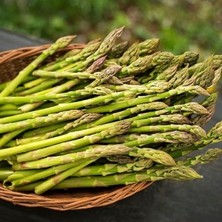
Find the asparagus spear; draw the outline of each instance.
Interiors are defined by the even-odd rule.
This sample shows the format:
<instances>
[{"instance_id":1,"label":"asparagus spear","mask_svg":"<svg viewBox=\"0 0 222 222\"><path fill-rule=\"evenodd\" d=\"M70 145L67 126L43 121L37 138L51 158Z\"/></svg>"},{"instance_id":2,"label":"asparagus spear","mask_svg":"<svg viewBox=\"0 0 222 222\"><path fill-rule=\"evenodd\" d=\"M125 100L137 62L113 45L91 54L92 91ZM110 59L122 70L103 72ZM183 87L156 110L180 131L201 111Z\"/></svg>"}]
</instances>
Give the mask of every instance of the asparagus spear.
<instances>
[{"instance_id":1,"label":"asparagus spear","mask_svg":"<svg viewBox=\"0 0 222 222\"><path fill-rule=\"evenodd\" d=\"M60 56L53 61L46 64L42 66L41 65L41 69L44 69L55 64L64 60L69 57L71 57L78 54L79 53L80 53L83 47L80 46L79 48L75 48L67 51L65 54ZM97 39L95 40L88 43L88 44L91 43L99 41L99 39Z\"/></svg>"},{"instance_id":2,"label":"asparagus spear","mask_svg":"<svg viewBox=\"0 0 222 222\"><path fill-rule=\"evenodd\" d=\"M58 174L63 171L72 167L77 166L83 162L85 162L85 160L84 160L73 163L70 163L62 165L57 166L43 170L26 170L14 171L10 168L9 167L1 168L0 173L0 178L2 178L2 182L4 179L4 185L11 189L13 189L18 186L22 186L31 183L48 177L54 175ZM123 164L117 164L107 163L103 165L93 165L87 166L75 173L70 176L88 176L101 175L105 176L111 174L129 172L136 171L140 171L153 165L153 161L150 159L140 159L136 161L131 163Z\"/></svg>"},{"instance_id":3,"label":"asparagus spear","mask_svg":"<svg viewBox=\"0 0 222 222\"><path fill-rule=\"evenodd\" d=\"M65 91L69 90L70 88L78 84L81 81L78 79L73 79L75 80L71 80L67 82L56 87L50 89L47 93L48 94L55 94ZM30 111L38 107L44 103L45 102L36 102L38 103L30 104L26 104L20 107L20 109L24 112ZM42 91L37 95L41 94L39 95L43 95L45 94L44 91Z\"/></svg>"},{"instance_id":4,"label":"asparagus spear","mask_svg":"<svg viewBox=\"0 0 222 222\"><path fill-rule=\"evenodd\" d=\"M143 104L138 105L135 107L126 109L126 110L110 114L103 117L96 121L89 124L83 125L75 128L74 131L76 131L86 129L100 125L106 123L111 122L118 119L122 119L132 114L137 113L137 116L130 118L131 122L132 121L144 119L157 116L164 114L171 113L177 113L184 112L189 115L190 114L197 114L201 115L205 114L209 114L207 110L202 106L199 104L195 102L187 103L187 104L171 106L167 107L165 103L159 102L151 102L153 103ZM138 113L139 112L145 111L148 110L156 110L144 113ZM138 121L137 124L141 124L141 120L140 122ZM135 124L134 122L131 124Z\"/></svg>"},{"instance_id":5,"label":"asparagus spear","mask_svg":"<svg viewBox=\"0 0 222 222\"><path fill-rule=\"evenodd\" d=\"M121 36L124 29L124 27L120 27L120 28L115 29L108 34L102 42L96 52L88 58L86 59L89 59L89 61L92 57L94 61L102 56L106 55L112 49L115 44L117 39Z\"/></svg>"},{"instance_id":6,"label":"asparagus spear","mask_svg":"<svg viewBox=\"0 0 222 222\"><path fill-rule=\"evenodd\" d=\"M175 123L180 124L178 123L185 124L190 123L190 120L186 117L184 115L178 114L173 114L169 115L161 115L144 119L133 121L132 126L135 127L139 127L144 126L155 123ZM156 127L156 124L155 126L152 127Z\"/></svg>"},{"instance_id":7,"label":"asparagus spear","mask_svg":"<svg viewBox=\"0 0 222 222\"><path fill-rule=\"evenodd\" d=\"M15 137L17 136L26 130L27 128L23 129L19 129L5 134L4 133L0 140L0 148L2 147Z\"/></svg>"},{"instance_id":8,"label":"asparagus spear","mask_svg":"<svg viewBox=\"0 0 222 222\"><path fill-rule=\"evenodd\" d=\"M101 140L101 143L123 143L128 146L132 147L137 146L141 147L148 144L161 143L165 142L166 143L172 143L176 144L181 143L188 144L197 141L197 137L184 131L171 131L169 132L161 133L157 133L149 135L145 134L128 134L111 138L109 139L105 139Z\"/></svg>"},{"instance_id":9,"label":"asparagus spear","mask_svg":"<svg viewBox=\"0 0 222 222\"><path fill-rule=\"evenodd\" d=\"M18 92L16 95L22 96L31 95L42 91L43 90L49 89L57 84L61 82L61 79L52 79L44 78L44 81L40 84L32 88L28 89L26 89L23 91Z\"/></svg>"},{"instance_id":10,"label":"asparagus spear","mask_svg":"<svg viewBox=\"0 0 222 222\"><path fill-rule=\"evenodd\" d=\"M23 112L19 110L8 110L6 111L0 111L0 117L7 117L13 115L20 114Z\"/></svg>"},{"instance_id":11,"label":"asparagus spear","mask_svg":"<svg viewBox=\"0 0 222 222\"><path fill-rule=\"evenodd\" d=\"M101 41L99 40L91 42L90 42L77 54L73 56L69 57L68 57L64 60L60 62L58 62L49 66L44 68L45 71L52 71L60 69L64 67L65 67L71 63L74 63L80 60L84 60L85 59L97 50L101 43ZM32 73L35 74L35 71Z\"/></svg>"},{"instance_id":12,"label":"asparagus spear","mask_svg":"<svg viewBox=\"0 0 222 222\"><path fill-rule=\"evenodd\" d=\"M97 78L91 83L86 87L94 87L101 84L107 80L111 77L115 75L121 68L121 66L117 65L114 65L110 66L106 68L100 72L94 73L94 74Z\"/></svg>"},{"instance_id":13,"label":"asparagus spear","mask_svg":"<svg viewBox=\"0 0 222 222\"><path fill-rule=\"evenodd\" d=\"M208 114L200 116L196 116L191 119L191 121L195 124L199 125L203 125L207 123L212 117L215 111L216 104L218 95L216 94L218 93L213 93L202 102L202 105L208 110Z\"/></svg>"},{"instance_id":14,"label":"asparagus spear","mask_svg":"<svg viewBox=\"0 0 222 222\"><path fill-rule=\"evenodd\" d=\"M136 60L139 56L139 51L138 42L137 42L133 44L123 53L123 55L117 60L117 64L120 64L121 66L128 65L132 62Z\"/></svg>"},{"instance_id":15,"label":"asparagus spear","mask_svg":"<svg viewBox=\"0 0 222 222\"><path fill-rule=\"evenodd\" d=\"M31 129L23 134L22 135L21 139L22 138L28 138L37 136L43 134L53 131L57 129L65 126L67 124L64 122L60 123L58 123L47 126L40 127L35 129Z\"/></svg>"},{"instance_id":16,"label":"asparagus spear","mask_svg":"<svg viewBox=\"0 0 222 222\"><path fill-rule=\"evenodd\" d=\"M128 47L129 43L128 41L124 41L120 43L113 46L108 56L109 59L115 58L119 58L124 53Z\"/></svg>"},{"instance_id":17,"label":"asparagus spear","mask_svg":"<svg viewBox=\"0 0 222 222\"><path fill-rule=\"evenodd\" d=\"M83 96L92 95L104 95L108 94L112 91L107 88L103 87L86 87L85 89L75 90L77 91L72 91L64 93L50 93L43 95L35 95L23 97L15 96L17 97L8 97L0 98L0 105L1 103L3 104L9 102L16 103L14 104L25 103L40 102L41 104L46 101L50 101L50 100L54 101L62 99L73 99L78 98ZM25 104L25 105L18 108L22 110L23 111L30 111L24 106L30 105L34 105L32 104Z\"/></svg>"},{"instance_id":18,"label":"asparagus spear","mask_svg":"<svg viewBox=\"0 0 222 222\"><path fill-rule=\"evenodd\" d=\"M42 179L43 179L56 174L56 175L70 168L78 166L85 163L86 162L92 161L95 159L87 161L88 160L79 161L74 163L70 163L53 167L49 168L45 170L33 170L17 171L10 175L4 183L8 188L13 189L18 186L22 186L36 181ZM137 161L129 164L113 164L97 165L93 166L85 167L81 170L75 173L71 174L71 176L75 176L102 175L107 175L117 173L129 172L134 171L139 171L145 168L149 168L152 164L153 163L151 159L141 159ZM154 153L157 153L159 151L154 151ZM156 157L156 158L160 159L160 157ZM156 155L154 154L155 155L151 155L152 157ZM13 172L11 169L11 173ZM5 176L5 172L3 172L4 174Z\"/></svg>"},{"instance_id":19,"label":"asparagus spear","mask_svg":"<svg viewBox=\"0 0 222 222\"><path fill-rule=\"evenodd\" d=\"M147 158L157 163L168 166L172 166L176 165L175 161L173 159L170 155L163 151L150 148L135 148L131 151L130 151L128 155L131 156L136 157Z\"/></svg>"},{"instance_id":20,"label":"asparagus spear","mask_svg":"<svg viewBox=\"0 0 222 222\"><path fill-rule=\"evenodd\" d=\"M177 165L193 166L199 164L206 164L216 160L217 159L219 159L222 155L222 149L220 148L211 148L213 149L208 149L205 153L198 155L197 156L188 158L184 160L177 161Z\"/></svg>"},{"instance_id":21,"label":"asparagus spear","mask_svg":"<svg viewBox=\"0 0 222 222\"><path fill-rule=\"evenodd\" d=\"M160 93L166 91L170 86L168 82L162 81L153 81L148 84L144 85L130 85L126 84L118 85L103 84L103 86L112 90L118 91L131 90L139 92L137 93L151 94Z\"/></svg>"},{"instance_id":22,"label":"asparagus spear","mask_svg":"<svg viewBox=\"0 0 222 222\"><path fill-rule=\"evenodd\" d=\"M184 65L185 67L188 63L190 65L188 66L192 66L198 61L199 57L199 54L195 52L189 51L188 51L184 53Z\"/></svg>"},{"instance_id":23,"label":"asparagus spear","mask_svg":"<svg viewBox=\"0 0 222 222\"><path fill-rule=\"evenodd\" d=\"M4 181L5 179L13 173L13 169L12 171L11 167L0 167L0 181Z\"/></svg>"},{"instance_id":24,"label":"asparagus spear","mask_svg":"<svg viewBox=\"0 0 222 222\"><path fill-rule=\"evenodd\" d=\"M12 93L18 85L22 83L25 78L35 69L36 69L39 64L43 61L50 55L51 55L57 51L58 49L66 47L74 38L76 36L67 36L59 39L47 49L43 51L40 55L29 64L26 68L19 72L19 73L3 90L0 94L0 97L3 97L8 95Z\"/></svg>"},{"instance_id":25,"label":"asparagus spear","mask_svg":"<svg viewBox=\"0 0 222 222\"><path fill-rule=\"evenodd\" d=\"M74 131L76 131L84 129L88 129L106 123L112 122L116 120L120 120L131 115L136 114L140 112L151 110L158 110L164 108L168 106L164 103L162 102L154 102L146 104L141 104L131 108L126 109L122 111L106 115L97 120L93 122L88 124L84 124L78 127L74 128ZM133 120L133 118L129 120Z\"/></svg>"},{"instance_id":26,"label":"asparagus spear","mask_svg":"<svg viewBox=\"0 0 222 222\"><path fill-rule=\"evenodd\" d=\"M59 174L64 171L73 167L75 167L84 163L87 160L82 160L74 163L69 163L56 166L52 167L42 170L27 170L15 171L15 173L11 174L4 182L4 186L10 189L14 189L14 187L25 185L39 180L42 179L48 178L48 177ZM88 159L87 162L89 161Z\"/></svg>"},{"instance_id":27,"label":"asparagus spear","mask_svg":"<svg viewBox=\"0 0 222 222\"><path fill-rule=\"evenodd\" d=\"M189 78L188 66L187 66L182 69L176 72L174 76L169 80L170 85L174 88L179 86L183 84L183 82Z\"/></svg>"},{"instance_id":28,"label":"asparagus spear","mask_svg":"<svg viewBox=\"0 0 222 222\"><path fill-rule=\"evenodd\" d=\"M124 121L124 120L115 124L111 127L100 132L93 134L89 136L85 136L77 140L73 140L68 142L60 143L56 145L43 148L38 150L25 153L17 156L17 161L20 162L24 162L28 160L33 160L45 157L52 154L58 153L64 151L71 150L89 145L89 144L93 144L103 139L104 138L109 138L116 135L120 135L123 134L129 130L131 123L130 121ZM15 150L18 154L18 148L17 151ZM36 149L36 147L33 148Z\"/></svg>"},{"instance_id":29,"label":"asparagus spear","mask_svg":"<svg viewBox=\"0 0 222 222\"><path fill-rule=\"evenodd\" d=\"M92 73L86 72L73 72L63 71L57 72L53 71L39 70L35 70L37 71L33 72L33 75L42 77L46 77L61 78L71 78L88 79L96 79L96 76L91 74Z\"/></svg>"},{"instance_id":30,"label":"asparagus spear","mask_svg":"<svg viewBox=\"0 0 222 222\"><path fill-rule=\"evenodd\" d=\"M45 133L43 133L37 136L29 138L26 138L16 139L16 141L12 141L6 145L9 147L16 146L23 144L31 143L37 141L41 141L58 136L63 134L72 128L76 127L85 123L89 123L101 117L101 115L96 113L86 113L88 114L84 114L77 119L72 122L64 123L60 126L62 127L56 127L56 129ZM0 143L1 145L1 141L0 139Z\"/></svg>"},{"instance_id":31,"label":"asparagus spear","mask_svg":"<svg viewBox=\"0 0 222 222\"><path fill-rule=\"evenodd\" d=\"M121 69L120 76L122 77L130 75L135 75L139 73L145 72L148 69L152 67L152 62L153 56L151 55L147 55L149 56L140 57L131 63L127 66L126 66Z\"/></svg>"},{"instance_id":32,"label":"asparagus spear","mask_svg":"<svg viewBox=\"0 0 222 222\"><path fill-rule=\"evenodd\" d=\"M8 174L8 177L4 179L4 184L6 184L6 186L10 186L10 182L15 181L15 180L23 178L30 175L34 175L40 172L42 170L34 170L14 171L11 169L11 165L10 168L12 172L9 176Z\"/></svg>"},{"instance_id":33,"label":"asparagus spear","mask_svg":"<svg viewBox=\"0 0 222 222\"><path fill-rule=\"evenodd\" d=\"M193 134L199 138L202 138L206 137L206 133L202 128L197 125L191 125L183 124L179 125L173 124L169 124L171 125L161 125L149 126L135 127L130 129L129 132L136 133L142 133L159 132L164 132L176 130L188 132Z\"/></svg>"},{"instance_id":34,"label":"asparagus spear","mask_svg":"<svg viewBox=\"0 0 222 222\"><path fill-rule=\"evenodd\" d=\"M145 171L139 172L119 174L119 175L113 174L115 175L88 177L81 177L80 181L78 177L74 178L66 179L57 185L52 189L66 189L70 188L91 187L104 187L118 185L127 185L140 182L149 181L156 181L165 179L176 180L186 180L199 179L203 177L200 175L190 167L180 166L174 166L172 167L168 167L160 169L151 168ZM18 191L32 191L41 182L37 182L26 186L19 187L14 190Z\"/></svg>"},{"instance_id":35,"label":"asparagus spear","mask_svg":"<svg viewBox=\"0 0 222 222\"><path fill-rule=\"evenodd\" d=\"M208 92L213 91L214 91L215 88L217 88L217 85L219 81L221 78L222 72L222 68L217 68L219 69L215 70L214 75L214 77L212 81L210 86L207 88Z\"/></svg>"},{"instance_id":36,"label":"asparagus spear","mask_svg":"<svg viewBox=\"0 0 222 222\"><path fill-rule=\"evenodd\" d=\"M1 106L0 107L0 111L14 110L15 110L19 107L14 104L6 104Z\"/></svg>"},{"instance_id":37,"label":"asparagus spear","mask_svg":"<svg viewBox=\"0 0 222 222\"><path fill-rule=\"evenodd\" d=\"M44 193L55 186L57 184L61 182L72 175L73 174L77 172L83 168L96 160L97 159L92 159L88 160L85 160L83 163L79 164L78 165L64 171L48 179L37 186L35 188L35 193L38 194L42 194Z\"/></svg>"},{"instance_id":38,"label":"asparagus spear","mask_svg":"<svg viewBox=\"0 0 222 222\"><path fill-rule=\"evenodd\" d=\"M156 78L156 80L163 80L168 81L174 76L177 71L178 67L178 65L172 65L174 66L170 66L161 73L158 74Z\"/></svg>"},{"instance_id":39,"label":"asparagus spear","mask_svg":"<svg viewBox=\"0 0 222 222\"><path fill-rule=\"evenodd\" d=\"M107 55L105 55L101 57L94 61L86 70L86 72L93 73L94 73L100 70L103 66L107 57Z\"/></svg>"},{"instance_id":40,"label":"asparagus spear","mask_svg":"<svg viewBox=\"0 0 222 222\"><path fill-rule=\"evenodd\" d=\"M25 89L29 89L34 87L38 85L43 83L43 81L44 83L46 79L44 78L36 78L35 76L35 79L24 84L23 85Z\"/></svg>"},{"instance_id":41,"label":"asparagus spear","mask_svg":"<svg viewBox=\"0 0 222 222\"><path fill-rule=\"evenodd\" d=\"M200 150L204 148L207 145L221 142L222 140L222 121L220 121L208 132L207 137L201 140L196 142L193 144L189 146L182 146L181 144L177 146L171 146L169 150L169 146L166 150L172 157L176 158L182 156L184 156L196 150Z\"/></svg>"},{"instance_id":42,"label":"asparagus spear","mask_svg":"<svg viewBox=\"0 0 222 222\"><path fill-rule=\"evenodd\" d=\"M88 106L89 105L96 105L102 102L106 102L107 103L120 97L127 97L135 94L135 92L131 91L123 91L125 92L120 92L112 93L108 95L95 97L96 98L91 98L80 101L79 101L72 103L64 103L51 107L43 109L33 111L21 114L8 117L7 117L0 119L0 123L8 123L31 118L35 118L39 116L48 115L46 114L56 113L62 111L74 109L77 109Z\"/></svg>"},{"instance_id":43,"label":"asparagus spear","mask_svg":"<svg viewBox=\"0 0 222 222\"><path fill-rule=\"evenodd\" d=\"M83 164L81 164L65 171L54 177L50 178L44 182L37 186L36 185L35 192L37 194L41 194L46 191L53 187L60 182L72 175L85 166L92 162L92 160L87 162L87 161ZM162 151L158 151L151 149L147 148L145 149L137 149L130 153L129 155L136 156L140 156L148 158L154 160L159 163L161 163L165 165L169 165L170 166L175 165L175 163L171 156Z\"/></svg>"},{"instance_id":44,"label":"asparagus spear","mask_svg":"<svg viewBox=\"0 0 222 222\"><path fill-rule=\"evenodd\" d=\"M72 177L92 176L97 176L101 175L102 176L106 176L112 174L123 173L127 172L140 171L147 168L151 167L153 165L153 161L150 159L140 159L134 162L124 164L108 163L101 165L94 165L85 167L72 175Z\"/></svg>"},{"instance_id":45,"label":"asparagus spear","mask_svg":"<svg viewBox=\"0 0 222 222\"><path fill-rule=\"evenodd\" d=\"M25 162L21 164L17 164L13 165L13 169L15 170L32 169L38 169L45 168L62 164L71 163L81 160L91 158L98 158L105 157L111 155L122 154L126 154L133 148L130 148L124 145L119 144L117 145L106 145L96 146L92 148L94 149L88 149L84 151L80 152L63 155L59 156L53 156L33 161Z\"/></svg>"},{"instance_id":46,"label":"asparagus spear","mask_svg":"<svg viewBox=\"0 0 222 222\"><path fill-rule=\"evenodd\" d=\"M79 110L68 110L70 111L65 111L56 113L54 114L50 114L46 116L41 117L37 117L34 119L29 119L12 123L4 124L0 124L0 133L10 132L16 130L22 129L33 128L38 127L42 125L51 123L56 122L70 120L79 118L82 114L83 116L83 112Z\"/></svg>"},{"instance_id":47,"label":"asparagus spear","mask_svg":"<svg viewBox=\"0 0 222 222\"><path fill-rule=\"evenodd\" d=\"M179 95L185 93L196 94L209 96L208 92L202 88L198 86L184 86L186 87L181 86L174 89L172 89L166 92L160 93L155 95L139 97L129 100L131 101L115 102L114 104L110 104L105 106L95 107L97 108L91 108L86 111L89 112L96 112L100 113L107 112L111 112L125 108L132 106L139 105L137 104L152 102L157 101L162 99L166 99L170 97L175 95Z\"/></svg>"},{"instance_id":48,"label":"asparagus spear","mask_svg":"<svg viewBox=\"0 0 222 222\"><path fill-rule=\"evenodd\" d=\"M93 62L102 57L106 55L107 55L115 44L116 40L120 37L123 31L124 27L121 27L110 32L105 38L102 42L99 47L93 54L89 56L83 61L78 62L73 65L69 66L66 67L66 70L71 70L76 72L77 71L81 71L85 69Z\"/></svg>"},{"instance_id":49,"label":"asparagus spear","mask_svg":"<svg viewBox=\"0 0 222 222\"><path fill-rule=\"evenodd\" d=\"M144 41L139 43L138 45L139 49L139 54L140 56L149 55L157 51L157 50L159 46L160 40L156 38L151 38L153 39L148 39Z\"/></svg>"}]
</instances>

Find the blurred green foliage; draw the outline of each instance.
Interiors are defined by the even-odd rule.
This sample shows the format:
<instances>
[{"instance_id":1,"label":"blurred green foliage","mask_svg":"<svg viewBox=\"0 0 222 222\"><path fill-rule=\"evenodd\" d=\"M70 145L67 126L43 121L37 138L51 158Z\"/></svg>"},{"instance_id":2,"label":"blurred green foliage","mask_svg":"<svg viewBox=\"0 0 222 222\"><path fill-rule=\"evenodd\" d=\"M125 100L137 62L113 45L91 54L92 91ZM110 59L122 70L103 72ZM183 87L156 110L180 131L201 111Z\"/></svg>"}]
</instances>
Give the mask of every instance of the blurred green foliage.
<instances>
[{"instance_id":1,"label":"blurred green foliage","mask_svg":"<svg viewBox=\"0 0 222 222\"><path fill-rule=\"evenodd\" d=\"M117 1L107 0L16 0L0 0L0 27L46 39L54 40L61 36L69 34L78 34L77 42L86 42L98 37L105 36L111 29L121 26L125 26L126 30L123 38L129 40L142 40L153 37L157 37L161 39L161 47L166 50L170 50L176 53L180 53L186 50L193 50L199 52L205 56L212 54L222 54L222 1L216 0L188 0L184 1L176 0L152 0L148 1L144 0L121 0Z\"/></svg>"}]
</instances>

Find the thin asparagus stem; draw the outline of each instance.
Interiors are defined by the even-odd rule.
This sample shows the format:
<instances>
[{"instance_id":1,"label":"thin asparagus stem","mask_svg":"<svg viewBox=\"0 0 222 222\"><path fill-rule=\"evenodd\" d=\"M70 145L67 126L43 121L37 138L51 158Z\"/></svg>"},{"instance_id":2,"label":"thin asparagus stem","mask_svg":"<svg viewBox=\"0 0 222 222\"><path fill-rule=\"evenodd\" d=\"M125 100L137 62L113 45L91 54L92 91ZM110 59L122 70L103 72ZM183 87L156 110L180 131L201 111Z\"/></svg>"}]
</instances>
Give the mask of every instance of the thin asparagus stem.
<instances>
[{"instance_id":1,"label":"thin asparagus stem","mask_svg":"<svg viewBox=\"0 0 222 222\"><path fill-rule=\"evenodd\" d=\"M139 97L129 100L131 101L115 102L115 104L110 104L105 106L101 106L97 108L91 108L86 111L89 112L96 112L100 113L107 112L111 112L125 108L132 106L138 105L139 104L157 101L162 99L166 99L170 97L175 95L179 95L184 93L197 94L202 95L209 96L208 92L202 88L198 86L194 86L182 87L181 86L174 89L169 90L169 91L154 95L155 96L147 96Z\"/></svg>"},{"instance_id":2,"label":"thin asparagus stem","mask_svg":"<svg viewBox=\"0 0 222 222\"><path fill-rule=\"evenodd\" d=\"M85 136L79 139L57 144L53 146L40 149L25 153L17 156L17 161L19 162L23 162L31 160L34 160L49 156L50 155L69 150L71 150L82 147L92 144L96 143L105 138L109 138L114 136L123 134L129 130L131 123L130 121L120 121L113 126L114 128L111 127L100 132L87 136Z\"/></svg>"},{"instance_id":3,"label":"thin asparagus stem","mask_svg":"<svg viewBox=\"0 0 222 222\"><path fill-rule=\"evenodd\" d=\"M73 103L64 103L51 107L39 110L37 110L29 112L22 114L12 116L0 119L0 123L8 123L26 119L30 118L34 118L36 117L45 115L62 111L74 109L78 109L93 104L95 105L101 103L101 102L105 102L107 103L118 98L122 97L126 97L136 94L132 91L123 91L125 92L121 92L113 93L108 95L102 96L100 96L93 98L86 99L82 101L78 101Z\"/></svg>"},{"instance_id":4,"label":"thin asparagus stem","mask_svg":"<svg viewBox=\"0 0 222 222\"><path fill-rule=\"evenodd\" d=\"M93 162L97 160L95 159L89 159L91 160L86 160L82 163L78 164L78 165L64 171L48 179L37 186L35 188L35 193L38 194L42 194L51 189L57 184L61 182L72 175Z\"/></svg>"},{"instance_id":5,"label":"thin asparagus stem","mask_svg":"<svg viewBox=\"0 0 222 222\"><path fill-rule=\"evenodd\" d=\"M46 116L41 117L37 117L34 119L28 119L23 121L13 122L15 123L1 124L0 127L0 133L10 132L16 130L22 129L33 128L41 126L45 124L56 122L64 121L79 118L82 114L83 116L83 112L79 110L68 110L70 111L59 112L54 114L50 114Z\"/></svg>"},{"instance_id":6,"label":"thin asparagus stem","mask_svg":"<svg viewBox=\"0 0 222 222\"><path fill-rule=\"evenodd\" d=\"M85 151L74 153L58 156L53 156L34 161L31 161L20 164L16 164L12 166L14 170L33 169L38 169L45 168L62 164L68 163L72 163L83 159L92 158L98 158L119 154L126 154L132 149L128 147L120 144L119 145L115 145L105 146L101 145L96 147L96 146L92 149L88 149Z\"/></svg>"},{"instance_id":7,"label":"thin asparagus stem","mask_svg":"<svg viewBox=\"0 0 222 222\"><path fill-rule=\"evenodd\" d=\"M208 149L205 153L198 155L197 156L188 158L184 160L177 161L177 165L193 166L199 164L206 164L216 160L220 158L221 158L222 154L222 149L220 148L210 148L212 149Z\"/></svg>"},{"instance_id":8,"label":"thin asparagus stem","mask_svg":"<svg viewBox=\"0 0 222 222\"><path fill-rule=\"evenodd\" d=\"M3 97L8 95L12 93L15 89L36 67L50 55L51 55L57 51L58 49L66 47L67 45L71 43L71 41L76 37L74 36L67 36L59 39L47 49L43 51L40 55L29 64L26 68L19 72L19 73L3 90L0 94L0 97Z\"/></svg>"},{"instance_id":9,"label":"thin asparagus stem","mask_svg":"<svg viewBox=\"0 0 222 222\"><path fill-rule=\"evenodd\" d=\"M199 179L203 177L200 175L190 167L180 166L174 166L172 167L168 167L161 169L151 168L145 171L139 172L119 174L119 175L113 174L115 175L101 176L81 177L81 180L79 180L79 177L75 178L70 178L63 181L54 187L52 189L66 189L70 188L91 187L104 187L118 185L127 185L140 182L147 181L155 181L167 179L170 180L186 180ZM14 190L18 191L32 191L41 182L37 182L26 186L19 187Z\"/></svg>"}]
</instances>

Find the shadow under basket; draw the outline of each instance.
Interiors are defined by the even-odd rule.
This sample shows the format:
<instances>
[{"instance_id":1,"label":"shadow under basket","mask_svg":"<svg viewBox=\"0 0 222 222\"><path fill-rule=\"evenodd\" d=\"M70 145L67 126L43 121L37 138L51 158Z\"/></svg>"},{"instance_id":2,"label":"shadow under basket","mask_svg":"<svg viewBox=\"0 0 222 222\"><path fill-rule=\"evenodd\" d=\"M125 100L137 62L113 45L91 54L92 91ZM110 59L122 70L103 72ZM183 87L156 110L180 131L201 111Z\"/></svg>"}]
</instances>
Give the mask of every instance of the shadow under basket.
<instances>
[{"instance_id":1,"label":"shadow under basket","mask_svg":"<svg viewBox=\"0 0 222 222\"><path fill-rule=\"evenodd\" d=\"M0 199L11 202L16 205L20 205L28 207L40 207L52 209L60 211L73 210L84 209L104 206L109 205L126 198L136 193L141 191L146 188L152 184L151 182L143 182L125 186L116 186L104 188L73 189L61 191L51 191L43 195L37 195L33 193L28 193L16 192L6 189L0 183ZM26 66L49 45L21 48L0 53L0 69L1 73L0 78L0 83L8 81L17 75L17 73L21 70ZM46 63L52 61L59 56L68 50L76 48L82 48L85 46L74 44L59 51L52 56L46 59Z\"/></svg>"}]
</instances>

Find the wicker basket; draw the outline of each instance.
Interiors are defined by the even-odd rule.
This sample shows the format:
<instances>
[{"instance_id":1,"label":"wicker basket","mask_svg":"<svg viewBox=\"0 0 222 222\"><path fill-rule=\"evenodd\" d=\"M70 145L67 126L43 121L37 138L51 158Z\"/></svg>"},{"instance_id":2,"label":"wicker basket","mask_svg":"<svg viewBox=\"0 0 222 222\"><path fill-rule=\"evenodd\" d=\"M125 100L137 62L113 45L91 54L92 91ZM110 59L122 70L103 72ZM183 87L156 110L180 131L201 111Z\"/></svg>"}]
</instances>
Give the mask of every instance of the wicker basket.
<instances>
[{"instance_id":1,"label":"wicker basket","mask_svg":"<svg viewBox=\"0 0 222 222\"><path fill-rule=\"evenodd\" d=\"M142 182L136 184L124 186L118 186L106 188L96 189L95 188L89 189L75 189L66 191L62 191L50 192L45 195L36 195L32 193L28 193L16 192L5 189L0 183L0 198L18 205L29 207L42 207L56 210L61 211L71 210L84 209L103 206L109 205L132 195L148 187L151 183ZM23 48L7 51L0 53L0 69L1 71L0 82L4 82L12 78L23 68L37 56L41 51L45 49L48 45L42 45L44 46L31 47ZM84 45L72 45L59 51L52 57L48 58L48 61L52 60L69 49L78 48L82 48Z\"/></svg>"}]
</instances>

